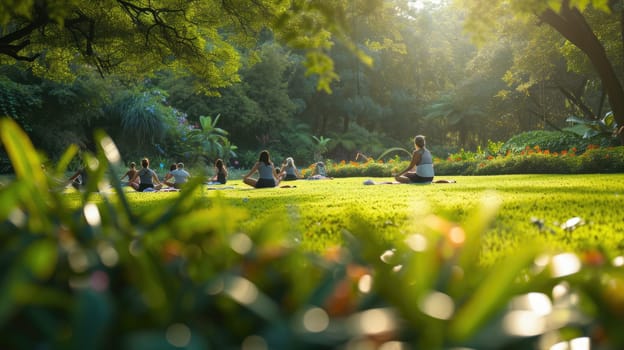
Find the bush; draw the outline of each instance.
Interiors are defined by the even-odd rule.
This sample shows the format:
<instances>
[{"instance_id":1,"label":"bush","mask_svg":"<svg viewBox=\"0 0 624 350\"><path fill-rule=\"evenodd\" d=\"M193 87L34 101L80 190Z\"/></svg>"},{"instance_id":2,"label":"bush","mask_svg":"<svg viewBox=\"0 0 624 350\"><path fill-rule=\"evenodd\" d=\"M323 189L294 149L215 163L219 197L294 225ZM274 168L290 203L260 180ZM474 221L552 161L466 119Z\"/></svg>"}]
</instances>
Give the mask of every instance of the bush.
<instances>
[{"instance_id":1,"label":"bush","mask_svg":"<svg viewBox=\"0 0 624 350\"><path fill-rule=\"evenodd\" d=\"M580 156L580 162L578 172L583 173L617 173L624 172L624 147L597 148L593 148L588 150Z\"/></svg>"},{"instance_id":2,"label":"bush","mask_svg":"<svg viewBox=\"0 0 624 350\"><path fill-rule=\"evenodd\" d=\"M520 153L528 147L532 149L537 146L541 149L553 152L561 152L575 148L578 153L583 153L593 145L597 145L603 147L616 146L612 143L616 141L612 138L606 138L598 136L590 138L584 138L572 132L560 131L551 131L540 130L521 133L512 137L500 147L500 152L505 155L507 152Z\"/></svg>"},{"instance_id":3,"label":"bush","mask_svg":"<svg viewBox=\"0 0 624 350\"><path fill-rule=\"evenodd\" d=\"M492 175L515 174L547 173L556 174L595 173L611 173L624 172L624 146L604 148L588 145L587 151L578 156L573 149L569 152L554 153L540 150L538 146L534 149L526 149L519 154L509 153L505 156L490 157L484 160L452 161L439 161L435 163L436 175Z\"/></svg>"}]
</instances>

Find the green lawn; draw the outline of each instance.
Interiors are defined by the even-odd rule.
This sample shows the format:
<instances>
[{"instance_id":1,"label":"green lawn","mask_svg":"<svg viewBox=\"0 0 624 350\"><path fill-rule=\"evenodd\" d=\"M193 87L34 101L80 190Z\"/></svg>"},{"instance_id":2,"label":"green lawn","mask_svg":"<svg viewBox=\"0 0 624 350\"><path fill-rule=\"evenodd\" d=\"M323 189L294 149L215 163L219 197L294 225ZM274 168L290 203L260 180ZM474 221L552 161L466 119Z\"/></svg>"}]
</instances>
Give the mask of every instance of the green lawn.
<instances>
[{"instance_id":1,"label":"green lawn","mask_svg":"<svg viewBox=\"0 0 624 350\"><path fill-rule=\"evenodd\" d=\"M249 212L250 219L241 223L241 229L246 230L262 223L287 219L289 230L306 248L319 251L341 242L341 230L350 227L353 215L361 217L374 226L380 237L389 241L421 230L430 213L454 224L463 225L481 204L498 205L496 217L483 239L482 258L484 263L491 263L509 252L526 239L561 249L577 251L600 246L612 256L624 252L621 235L624 231L624 174L592 175L524 175L453 177L458 183L452 184L367 186L362 183L367 178L339 178L332 180L283 182L295 188L253 189L238 180L227 182L233 189L199 191L198 195L209 198L221 198L233 206L244 208ZM129 193L130 200L138 210L151 208L161 198L176 197L177 193L146 194L142 193ZM576 216L583 221L572 230L563 230L562 225Z\"/></svg>"}]
</instances>

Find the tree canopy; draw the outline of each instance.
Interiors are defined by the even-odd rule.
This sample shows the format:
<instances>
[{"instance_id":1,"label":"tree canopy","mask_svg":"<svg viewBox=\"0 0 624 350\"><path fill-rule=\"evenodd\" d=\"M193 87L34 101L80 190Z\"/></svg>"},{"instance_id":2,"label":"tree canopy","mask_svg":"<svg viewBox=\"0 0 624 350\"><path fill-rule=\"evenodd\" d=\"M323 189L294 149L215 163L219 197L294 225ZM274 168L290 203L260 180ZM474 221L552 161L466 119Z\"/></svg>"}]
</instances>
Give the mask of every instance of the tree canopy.
<instances>
[{"instance_id":1,"label":"tree canopy","mask_svg":"<svg viewBox=\"0 0 624 350\"><path fill-rule=\"evenodd\" d=\"M319 75L319 88L329 90L329 84L336 78L331 61L326 54L333 40L346 39L344 14L346 2L338 1L331 2L295 0L286 1L264 0L245 1L229 0L221 1L187 0L106 0L94 2L89 0L0 0L0 63L31 62L34 71L49 78L70 80L77 72L76 67L95 67L100 74L117 73L140 78L166 66L181 73L198 77L196 88L210 91L239 81L238 70L241 65L240 48L253 43L257 33L266 28L271 29L284 42L294 47L307 49L307 65L309 73ZM362 12L373 10L379 0L358 0Z\"/></svg>"},{"instance_id":2,"label":"tree canopy","mask_svg":"<svg viewBox=\"0 0 624 350\"><path fill-rule=\"evenodd\" d=\"M590 12L593 8L615 17L623 11L621 1L613 0L559 0L555 1L527 0L498 0L494 1L476 0L460 0L468 9L467 28L476 34L477 39L484 39L488 33L495 32L500 26L497 22L509 15L524 18L537 24L545 23L562 35L567 41L583 52L593 66L601 81L616 119L621 128L617 131L620 138L624 143L624 89L620 80L622 75L620 61L614 60L606 48L605 40L614 36L599 36L590 23ZM623 29L620 33L619 42L615 43L620 55L624 47ZM624 17L619 16L620 28L624 28Z\"/></svg>"}]
</instances>

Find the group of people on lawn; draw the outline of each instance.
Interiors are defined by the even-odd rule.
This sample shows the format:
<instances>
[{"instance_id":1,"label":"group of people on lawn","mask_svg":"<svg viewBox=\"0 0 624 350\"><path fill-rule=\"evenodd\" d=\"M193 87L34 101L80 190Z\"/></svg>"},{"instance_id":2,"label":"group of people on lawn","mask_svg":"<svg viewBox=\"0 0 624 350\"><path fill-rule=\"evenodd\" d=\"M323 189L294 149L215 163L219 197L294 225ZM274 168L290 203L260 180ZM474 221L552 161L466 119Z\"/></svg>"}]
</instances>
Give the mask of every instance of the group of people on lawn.
<instances>
[{"instance_id":1,"label":"group of people on lawn","mask_svg":"<svg viewBox=\"0 0 624 350\"><path fill-rule=\"evenodd\" d=\"M143 158L141 162L141 169L137 170L135 162L131 162L128 170L120 179L128 179L127 185L140 192L162 190L164 185L177 191L187 182L191 176L184 168L183 162L172 164L162 183L155 171L151 169L149 159ZM296 166L292 157L286 158L281 167L277 169L270 158L269 151L263 150L260 154L258 160L247 174L243 176L243 183L256 188L278 187L281 181L297 180L303 178ZM406 168L395 176L395 183L427 183L433 181L434 174L432 157L425 145L425 136L417 135L414 139L414 149L410 163ZM215 174L210 180L209 184L223 184L227 182L228 172L222 160L218 158L215 162ZM315 166L315 171L308 179L314 180L325 179L332 179L326 174L323 162L318 162ZM77 188L78 180L82 177L83 184L86 176L85 171L79 171L70 178L70 182Z\"/></svg>"},{"instance_id":2,"label":"group of people on lawn","mask_svg":"<svg viewBox=\"0 0 624 350\"><path fill-rule=\"evenodd\" d=\"M279 171L276 171L268 151L265 150L260 153L259 159L250 170L243 178L244 183L256 188L277 187L282 180L293 180L301 177L299 174L292 158L287 158ZM425 137L422 135L417 135L414 139L414 149L410 163L406 168L395 176L395 183L429 183L433 181L434 176L433 159L431 153L426 147ZM330 179L325 173L323 162L318 162L315 167L315 173L308 179ZM255 173L259 173L257 178L252 177Z\"/></svg>"},{"instance_id":3,"label":"group of people on lawn","mask_svg":"<svg viewBox=\"0 0 624 350\"><path fill-rule=\"evenodd\" d=\"M127 185L140 192L160 190L165 186L178 190L188 181L191 175L184 168L184 163L180 162L171 165L169 171L165 176L164 180L161 182L155 171L150 168L149 158L143 158L141 162L141 169L137 171L135 162L130 163L128 171L119 180L128 179Z\"/></svg>"}]
</instances>

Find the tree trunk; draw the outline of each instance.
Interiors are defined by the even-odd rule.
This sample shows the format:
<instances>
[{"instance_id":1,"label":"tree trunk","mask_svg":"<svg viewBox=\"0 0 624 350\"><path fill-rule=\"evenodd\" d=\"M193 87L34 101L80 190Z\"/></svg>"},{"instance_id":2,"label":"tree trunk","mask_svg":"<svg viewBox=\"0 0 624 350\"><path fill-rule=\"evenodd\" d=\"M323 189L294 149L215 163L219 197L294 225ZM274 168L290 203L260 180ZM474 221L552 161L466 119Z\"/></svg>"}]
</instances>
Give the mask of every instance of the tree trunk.
<instances>
[{"instance_id":1,"label":"tree trunk","mask_svg":"<svg viewBox=\"0 0 624 350\"><path fill-rule=\"evenodd\" d=\"M572 43L585 53L598 73L605 90L617 124L621 126L618 135L622 144L624 144L624 100L624 90L616 74L613 64L609 61L604 47L592 30L581 13L575 8L571 8L569 4L569 0L565 0L562 4L561 11L557 13L550 9L547 10L540 15L541 20L550 25Z\"/></svg>"}]
</instances>

